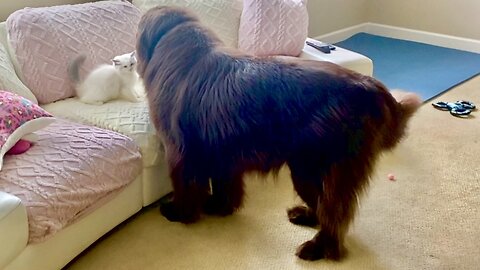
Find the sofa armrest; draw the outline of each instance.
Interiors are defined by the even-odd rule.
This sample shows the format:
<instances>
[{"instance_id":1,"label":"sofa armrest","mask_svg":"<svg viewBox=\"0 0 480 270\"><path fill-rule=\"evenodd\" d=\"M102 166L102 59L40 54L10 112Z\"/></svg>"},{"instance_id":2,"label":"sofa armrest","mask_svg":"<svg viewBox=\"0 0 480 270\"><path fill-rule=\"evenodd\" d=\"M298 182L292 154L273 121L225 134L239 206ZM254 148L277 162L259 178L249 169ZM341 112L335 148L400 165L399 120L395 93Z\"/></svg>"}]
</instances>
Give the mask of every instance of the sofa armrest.
<instances>
[{"instance_id":1,"label":"sofa armrest","mask_svg":"<svg viewBox=\"0 0 480 270\"><path fill-rule=\"evenodd\" d=\"M0 191L0 241L1 245L0 252L0 269L2 269L24 250L27 245L28 239L28 220L25 206L21 202L21 200L17 197L4 192Z\"/></svg>"},{"instance_id":2,"label":"sofa armrest","mask_svg":"<svg viewBox=\"0 0 480 270\"><path fill-rule=\"evenodd\" d=\"M336 49L331 51L331 53L324 53L306 44L305 44L302 52L299 57L305 59L324 61L332 62L339 65L355 71L368 76L372 76L373 72L373 63L371 59L365 56L355 52L344 49L335 45ZM308 41L313 39L307 38Z\"/></svg>"}]
</instances>

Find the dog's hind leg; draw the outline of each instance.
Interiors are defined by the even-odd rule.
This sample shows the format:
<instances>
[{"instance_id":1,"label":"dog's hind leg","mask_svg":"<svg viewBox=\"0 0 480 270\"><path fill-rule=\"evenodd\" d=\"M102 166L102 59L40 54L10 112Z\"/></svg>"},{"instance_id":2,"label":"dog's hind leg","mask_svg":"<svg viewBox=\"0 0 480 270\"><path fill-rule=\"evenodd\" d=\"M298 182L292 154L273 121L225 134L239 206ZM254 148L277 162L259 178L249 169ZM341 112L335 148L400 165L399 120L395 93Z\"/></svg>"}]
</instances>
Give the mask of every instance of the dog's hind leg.
<instances>
[{"instance_id":1,"label":"dog's hind leg","mask_svg":"<svg viewBox=\"0 0 480 270\"><path fill-rule=\"evenodd\" d=\"M204 210L205 214L224 216L231 214L241 207L243 199L244 193L243 173L232 170L224 170L224 174L217 171L211 179L211 193L204 206Z\"/></svg>"},{"instance_id":2,"label":"dog's hind leg","mask_svg":"<svg viewBox=\"0 0 480 270\"><path fill-rule=\"evenodd\" d=\"M199 169L195 160L179 155L179 153L172 153L170 152L167 158L169 166L171 179L174 191L172 200L160 206L160 211L168 220L185 223L192 223L199 219L202 206L208 195L208 176Z\"/></svg>"},{"instance_id":3,"label":"dog's hind leg","mask_svg":"<svg viewBox=\"0 0 480 270\"><path fill-rule=\"evenodd\" d=\"M336 164L332 166L330 172L324 179L324 190L322 200L317 210L321 229L312 240L306 242L299 247L296 255L305 260L315 260L323 258L337 260L341 259L344 255L344 251L343 242L349 226L354 217L357 206L357 197L362 190L368 179L371 167L366 164L360 164L351 160L340 165Z\"/></svg>"},{"instance_id":4,"label":"dog's hind leg","mask_svg":"<svg viewBox=\"0 0 480 270\"><path fill-rule=\"evenodd\" d=\"M317 208L322 196L322 185L321 172L319 168L319 163L306 160L300 160L296 159L288 162L291 173L292 182L297 193L307 206L299 205L291 208L287 210L287 214L290 221L294 224L313 227L318 225Z\"/></svg>"}]
</instances>

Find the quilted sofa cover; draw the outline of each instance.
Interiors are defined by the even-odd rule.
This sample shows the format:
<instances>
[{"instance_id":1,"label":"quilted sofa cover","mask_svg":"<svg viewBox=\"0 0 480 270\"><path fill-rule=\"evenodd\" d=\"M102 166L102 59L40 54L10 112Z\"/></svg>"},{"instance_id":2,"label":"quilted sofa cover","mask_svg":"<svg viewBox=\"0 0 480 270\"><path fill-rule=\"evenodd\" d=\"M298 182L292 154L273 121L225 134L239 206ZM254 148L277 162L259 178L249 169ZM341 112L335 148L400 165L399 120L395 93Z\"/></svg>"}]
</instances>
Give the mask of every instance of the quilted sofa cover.
<instances>
[{"instance_id":1,"label":"quilted sofa cover","mask_svg":"<svg viewBox=\"0 0 480 270\"><path fill-rule=\"evenodd\" d=\"M19 198L26 207L29 223L29 243L35 243L44 241L60 230L102 205L136 179L141 170L141 156L137 147L131 139L118 133L62 120L58 120L44 129L36 132L39 138L32 148L21 155L15 156L7 156L4 162L4 167L0 176L0 189Z\"/></svg>"},{"instance_id":2,"label":"quilted sofa cover","mask_svg":"<svg viewBox=\"0 0 480 270\"><path fill-rule=\"evenodd\" d=\"M220 39L225 43L225 45L236 49L238 45L238 31L242 9L242 0L134 0L131 2L143 12L144 12L156 6L161 6L174 5L188 8L195 11L201 22L217 34Z\"/></svg>"},{"instance_id":3,"label":"quilted sofa cover","mask_svg":"<svg viewBox=\"0 0 480 270\"><path fill-rule=\"evenodd\" d=\"M132 138L139 147L143 157L143 165L146 167L158 165L163 159L163 153L161 144L157 136L154 128L150 121L148 107L145 101L135 103L119 100L111 101L100 106L87 104L81 102L76 98L72 98L41 106L49 112L53 114L70 120L111 130L118 132Z\"/></svg>"},{"instance_id":4,"label":"quilted sofa cover","mask_svg":"<svg viewBox=\"0 0 480 270\"><path fill-rule=\"evenodd\" d=\"M309 19L307 9L307 0L243 0L244 5L241 17L239 31L239 49L250 54L260 56L279 55L298 56L302 51L308 32L308 23Z\"/></svg>"},{"instance_id":5,"label":"quilted sofa cover","mask_svg":"<svg viewBox=\"0 0 480 270\"><path fill-rule=\"evenodd\" d=\"M150 120L148 106L145 100L141 102L135 103L119 100L111 101L100 106L93 105L82 103L76 98L71 98L41 106L46 110L56 116L68 119L72 121L100 127L118 132L132 138L139 147L143 158L143 171L142 175L143 181L144 205L148 205L165 195L172 190L165 161L163 148L160 140Z\"/></svg>"}]
</instances>

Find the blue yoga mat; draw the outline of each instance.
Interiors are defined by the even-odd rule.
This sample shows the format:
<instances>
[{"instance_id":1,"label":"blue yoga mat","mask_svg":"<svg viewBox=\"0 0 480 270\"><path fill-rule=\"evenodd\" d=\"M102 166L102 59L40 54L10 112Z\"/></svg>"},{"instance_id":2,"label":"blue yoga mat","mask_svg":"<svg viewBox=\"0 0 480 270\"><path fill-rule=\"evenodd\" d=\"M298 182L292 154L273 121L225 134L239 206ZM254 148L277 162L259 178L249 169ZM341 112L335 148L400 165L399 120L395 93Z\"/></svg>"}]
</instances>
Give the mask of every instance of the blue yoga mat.
<instances>
[{"instance_id":1,"label":"blue yoga mat","mask_svg":"<svg viewBox=\"0 0 480 270\"><path fill-rule=\"evenodd\" d=\"M374 66L374 72L373 76L383 82L390 89L402 89L418 93L426 101L479 74L480 74L480 54L404 40L390 38L364 33L358 33L347 39L335 44L341 47L364 55L372 59Z\"/></svg>"}]
</instances>

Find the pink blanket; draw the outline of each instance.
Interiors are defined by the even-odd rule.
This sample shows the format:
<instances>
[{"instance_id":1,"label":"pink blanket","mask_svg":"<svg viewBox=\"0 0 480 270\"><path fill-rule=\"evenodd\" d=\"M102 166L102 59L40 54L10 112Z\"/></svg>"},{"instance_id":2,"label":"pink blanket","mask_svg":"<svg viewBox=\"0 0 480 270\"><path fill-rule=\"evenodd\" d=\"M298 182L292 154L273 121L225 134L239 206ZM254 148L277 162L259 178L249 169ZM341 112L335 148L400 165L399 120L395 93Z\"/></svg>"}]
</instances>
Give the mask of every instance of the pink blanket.
<instances>
[{"instance_id":1,"label":"pink blanket","mask_svg":"<svg viewBox=\"0 0 480 270\"><path fill-rule=\"evenodd\" d=\"M127 137L114 132L61 120L57 121L46 128L37 132L39 139L27 152L16 156L6 156L3 169L0 173L0 190L14 195L20 198L27 209L29 224L29 243L40 242L45 240L63 228L76 221L83 215L102 205L114 194L120 191L135 179L139 175L141 168L141 156L136 145Z\"/></svg>"}]
</instances>

